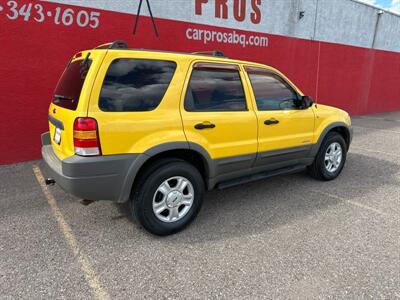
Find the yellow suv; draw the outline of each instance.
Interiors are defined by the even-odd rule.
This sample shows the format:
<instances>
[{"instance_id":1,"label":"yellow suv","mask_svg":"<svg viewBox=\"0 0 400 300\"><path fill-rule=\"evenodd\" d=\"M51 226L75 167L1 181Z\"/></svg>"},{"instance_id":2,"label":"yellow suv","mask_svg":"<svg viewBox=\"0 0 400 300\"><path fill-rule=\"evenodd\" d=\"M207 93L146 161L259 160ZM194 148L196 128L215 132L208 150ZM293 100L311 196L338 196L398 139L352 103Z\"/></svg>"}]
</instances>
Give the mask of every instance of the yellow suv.
<instances>
[{"instance_id":1,"label":"yellow suv","mask_svg":"<svg viewBox=\"0 0 400 300\"><path fill-rule=\"evenodd\" d=\"M279 71L266 65L243 61L227 59L218 51L188 54L130 49L125 42L118 41L77 53L69 62L57 85L48 115L49 131L42 135L42 155L50 174L47 184L57 183L65 190L78 197L89 200L110 200L118 202L131 201L132 212L146 229L154 234L165 235L179 231L191 222L199 212L205 190L228 187L277 175L295 172L307 168L313 177L323 180L335 179L342 170L352 137L350 117L345 111L324 105L316 105Z\"/></svg>"}]
</instances>

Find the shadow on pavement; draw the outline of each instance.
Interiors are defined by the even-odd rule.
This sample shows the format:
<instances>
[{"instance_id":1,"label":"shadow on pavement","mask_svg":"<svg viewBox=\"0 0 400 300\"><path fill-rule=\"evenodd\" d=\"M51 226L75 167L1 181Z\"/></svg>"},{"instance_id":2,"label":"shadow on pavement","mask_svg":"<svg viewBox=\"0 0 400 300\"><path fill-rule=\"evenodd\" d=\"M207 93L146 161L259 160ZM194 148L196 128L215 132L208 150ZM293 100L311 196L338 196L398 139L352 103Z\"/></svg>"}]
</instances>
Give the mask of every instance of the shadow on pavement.
<instances>
[{"instance_id":1,"label":"shadow on pavement","mask_svg":"<svg viewBox=\"0 0 400 300\"><path fill-rule=\"evenodd\" d=\"M271 230L278 227L297 223L302 219L320 214L343 202L334 198L328 198L322 194L314 193L313 190L325 191L349 200L375 191L384 185L398 185L398 180L395 176L399 171L399 165L390 161L354 153L349 153L347 164L341 175L336 180L328 182L317 181L308 176L305 172L288 176L274 178L220 191L216 190L206 194L202 210L192 225L180 233L163 239L175 243L201 243L208 240L218 240L230 237L248 236ZM135 219L130 216L128 204L118 205L120 213L128 217L137 230L143 230ZM120 238L133 238L126 236Z\"/></svg>"}]
</instances>

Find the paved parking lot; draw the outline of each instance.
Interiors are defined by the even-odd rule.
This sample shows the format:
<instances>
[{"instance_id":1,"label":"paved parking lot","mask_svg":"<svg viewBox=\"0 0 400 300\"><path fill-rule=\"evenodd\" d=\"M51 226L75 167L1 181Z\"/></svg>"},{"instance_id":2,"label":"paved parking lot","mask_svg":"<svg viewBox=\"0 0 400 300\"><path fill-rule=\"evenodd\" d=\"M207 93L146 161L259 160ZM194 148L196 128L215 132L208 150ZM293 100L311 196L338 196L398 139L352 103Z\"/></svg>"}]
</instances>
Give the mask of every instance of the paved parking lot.
<instances>
[{"instance_id":1,"label":"paved parking lot","mask_svg":"<svg viewBox=\"0 0 400 300\"><path fill-rule=\"evenodd\" d=\"M335 299L339 298L400 299L400 112L353 118L355 136L343 174L336 181L324 183L313 180L304 173L279 177L222 191L214 191L207 194L202 211L194 223L181 233L165 238L151 236L129 217L126 205L118 205L108 202L98 202L85 207L75 198L66 194L56 186L42 189L41 164L36 162L0 167L0 298L8 299L27 298L105 299L162 298L203 298Z\"/></svg>"}]
</instances>

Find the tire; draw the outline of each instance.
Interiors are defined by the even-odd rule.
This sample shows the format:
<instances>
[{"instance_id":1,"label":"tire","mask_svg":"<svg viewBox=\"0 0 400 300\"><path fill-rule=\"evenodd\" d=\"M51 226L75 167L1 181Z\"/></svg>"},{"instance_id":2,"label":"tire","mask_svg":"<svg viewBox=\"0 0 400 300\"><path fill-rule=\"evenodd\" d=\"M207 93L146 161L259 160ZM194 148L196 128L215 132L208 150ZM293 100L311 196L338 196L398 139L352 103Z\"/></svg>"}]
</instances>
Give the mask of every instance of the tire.
<instances>
[{"instance_id":1,"label":"tire","mask_svg":"<svg viewBox=\"0 0 400 300\"><path fill-rule=\"evenodd\" d=\"M205 188L203 179L199 171L192 165L184 160L174 159L168 159L156 162L142 173L141 177L135 186L132 200L131 201L131 212L139 221L142 226L148 231L153 234L161 236L169 235L179 232L191 223L199 213L203 200ZM193 197L189 200L191 194Z\"/></svg>"},{"instance_id":2,"label":"tire","mask_svg":"<svg viewBox=\"0 0 400 300\"><path fill-rule=\"evenodd\" d=\"M337 178L343 169L346 160L347 154L347 147L346 143L344 139L339 133L335 132L330 132L326 137L323 142L316 156L312 165L308 167L308 171L311 176L316 179L324 181L328 181ZM329 164L330 160L325 159L327 154L333 153L331 149L339 149L338 144L341 149L341 158L340 162L337 166L333 164L331 169L329 171ZM334 159L336 165L338 160Z\"/></svg>"}]
</instances>

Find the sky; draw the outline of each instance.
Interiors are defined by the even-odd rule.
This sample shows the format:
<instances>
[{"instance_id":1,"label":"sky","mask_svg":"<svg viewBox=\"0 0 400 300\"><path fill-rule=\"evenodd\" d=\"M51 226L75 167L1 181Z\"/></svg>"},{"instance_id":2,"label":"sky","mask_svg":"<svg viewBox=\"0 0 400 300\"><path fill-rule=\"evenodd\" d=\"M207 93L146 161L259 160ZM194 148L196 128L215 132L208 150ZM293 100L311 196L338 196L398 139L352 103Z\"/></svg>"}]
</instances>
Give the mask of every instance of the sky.
<instances>
[{"instance_id":1,"label":"sky","mask_svg":"<svg viewBox=\"0 0 400 300\"><path fill-rule=\"evenodd\" d=\"M400 14L400 0L359 0L360 2L364 2L370 4L386 9L396 13Z\"/></svg>"}]
</instances>

